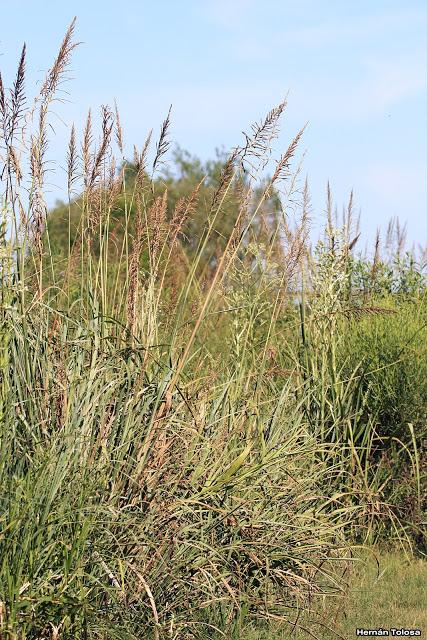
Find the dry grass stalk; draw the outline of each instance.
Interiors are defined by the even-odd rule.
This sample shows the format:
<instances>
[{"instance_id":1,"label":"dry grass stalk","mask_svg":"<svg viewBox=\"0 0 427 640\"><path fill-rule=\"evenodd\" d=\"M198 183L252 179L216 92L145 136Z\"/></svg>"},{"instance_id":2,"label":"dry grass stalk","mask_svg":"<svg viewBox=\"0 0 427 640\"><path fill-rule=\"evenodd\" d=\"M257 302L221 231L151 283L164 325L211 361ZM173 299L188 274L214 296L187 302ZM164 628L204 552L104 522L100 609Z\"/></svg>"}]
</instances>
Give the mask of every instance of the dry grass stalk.
<instances>
[{"instance_id":1,"label":"dry grass stalk","mask_svg":"<svg viewBox=\"0 0 427 640\"><path fill-rule=\"evenodd\" d=\"M141 573L132 565L132 570L134 571L138 578L146 593L150 603L150 606L152 610L155 624L154 633L154 639L157 640L160 638L158 626L159 626L159 618L154 598L150 587L145 579Z\"/></svg>"}]
</instances>

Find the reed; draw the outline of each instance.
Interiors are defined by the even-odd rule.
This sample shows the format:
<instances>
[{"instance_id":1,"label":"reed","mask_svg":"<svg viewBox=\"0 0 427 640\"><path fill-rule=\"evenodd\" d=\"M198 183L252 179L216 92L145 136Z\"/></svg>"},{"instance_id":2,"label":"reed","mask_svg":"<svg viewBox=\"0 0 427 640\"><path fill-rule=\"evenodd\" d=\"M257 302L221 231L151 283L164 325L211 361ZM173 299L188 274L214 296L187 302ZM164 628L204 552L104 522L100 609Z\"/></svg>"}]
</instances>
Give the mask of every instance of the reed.
<instances>
[{"instance_id":1,"label":"reed","mask_svg":"<svg viewBox=\"0 0 427 640\"><path fill-rule=\"evenodd\" d=\"M377 240L373 263L357 256L351 201L341 229L335 228L330 190L325 240L312 253L309 234L310 202L308 183L299 188L299 169L291 170L303 129L294 137L267 180L265 171L286 103L279 104L229 153L215 186L207 187L204 175L172 206L161 176L169 145L170 110L153 146L150 133L142 151L135 150L133 163L125 159L124 137L117 107L102 106L98 140L91 111L84 125L81 142L73 124L67 151L67 205L48 213L44 201L49 110L75 49L73 20L35 103L24 113L25 47L11 93L0 84L2 172L0 367L0 638L37 638L242 638L255 620L280 620L291 629L316 622L316 600L346 594L345 573L353 543L378 538L391 523L396 538L411 549L422 523L408 523L386 489L402 459L409 461L420 512L422 508L424 468L420 413L412 413L407 438L395 436L391 447L384 447L383 406L374 403L374 369L349 357L352 343L344 338L355 318L394 318L411 295L425 291L423 270L404 262L401 228L397 240L402 292L393 298L393 308L377 293L386 269ZM205 225L189 251L185 231L204 205ZM217 233L225 212L233 211L225 235ZM292 223L286 203L292 202L297 217ZM395 459L376 464L378 458L392 452ZM288 193L280 208L279 189Z\"/></svg>"}]
</instances>

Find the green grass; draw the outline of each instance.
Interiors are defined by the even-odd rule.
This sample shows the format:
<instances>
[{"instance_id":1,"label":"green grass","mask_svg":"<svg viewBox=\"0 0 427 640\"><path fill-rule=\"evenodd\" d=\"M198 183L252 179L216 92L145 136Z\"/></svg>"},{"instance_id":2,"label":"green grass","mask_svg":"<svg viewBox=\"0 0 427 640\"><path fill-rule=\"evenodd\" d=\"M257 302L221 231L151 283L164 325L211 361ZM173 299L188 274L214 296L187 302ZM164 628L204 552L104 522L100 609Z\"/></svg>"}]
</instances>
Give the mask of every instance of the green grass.
<instances>
[{"instance_id":1,"label":"green grass","mask_svg":"<svg viewBox=\"0 0 427 640\"><path fill-rule=\"evenodd\" d=\"M427 600L427 561L415 558L408 558L397 553L381 553L377 555L378 566L373 560L367 559L361 569L356 570L351 583L351 589L348 603L346 607L346 622L341 622L339 627L342 631L342 635L350 637L351 631L356 625L367 628L390 627L421 628L426 634L427 628L427 608L425 604Z\"/></svg>"},{"instance_id":2,"label":"green grass","mask_svg":"<svg viewBox=\"0 0 427 640\"><path fill-rule=\"evenodd\" d=\"M359 560L351 570L348 593L343 601L336 602L325 600L317 607L320 620L335 633L330 632L325 628L315 624L310 628L318 637L332 639L338 636L348 640L356 637L356 628L376 629L380 628L387 629L393 628L421 629L423 636L427 633L427 562L419 558L407 558L403 553L389 552L373 549L370 553L361 555ZM306 640L312 636L298 630L293 636L287 629L279 630L272 625L267 631L248 631L247 640L288 640L295 639Z\"/></svg>"}]
</instances>

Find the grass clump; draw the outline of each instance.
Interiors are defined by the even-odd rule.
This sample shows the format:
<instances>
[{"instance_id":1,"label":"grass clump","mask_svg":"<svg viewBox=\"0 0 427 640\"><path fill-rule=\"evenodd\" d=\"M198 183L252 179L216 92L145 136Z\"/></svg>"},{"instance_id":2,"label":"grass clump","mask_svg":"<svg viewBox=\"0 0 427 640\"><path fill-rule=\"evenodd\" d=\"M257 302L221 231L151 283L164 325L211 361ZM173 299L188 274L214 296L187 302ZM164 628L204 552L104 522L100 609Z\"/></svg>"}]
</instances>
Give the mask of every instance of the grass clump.
<instances>
[{"instance_id":1,"label":"grass clump","mask_svg":"<svg viewBox=\"0 0 427 640\"><path fill-rule=\"evenodd\" d=\"M118 153L123 159L123 136L117 111L102 107L99 142L95 141L91 113L84 127L80 146L73 126L68 151L68 203L48 213L43 199L48 145L49 108L74 48L74 22L67 32L58 57L31 109L24 109L25 49L9 96L1 86L3 225L1 256L0 410L0 634L6 638L178 638L243 637L248 624L257 620L279 620L293 630L320 622L316 601L345 595L350 545L359 537L376 539L391 522L396 538L410 546L423 527L394 506L384 488L396 477L397 462L377 470L380 419L390 426L371 386L364 389L366 362L351 362L345 334L354 313L368 314L364 291L354 293L351 214L337 231L330 215L325 238L313 254L308 242L309 186L298 189L298 173L290 170L302 132L298 133L273 168L271 179L263 175L285 102L272 110L218 166L192 169L181 157L185 179L161 171L168 144L169 113L155 142L135 151L133 162L113 160ZM411 464L420 508L423 467L418 413L413 413L409 438L394 439L396 461L405 455ZM290 203L298 211L292 224L287 208ZM389 388L397 383L390 372Z\"/></svg>"}]
</instances>

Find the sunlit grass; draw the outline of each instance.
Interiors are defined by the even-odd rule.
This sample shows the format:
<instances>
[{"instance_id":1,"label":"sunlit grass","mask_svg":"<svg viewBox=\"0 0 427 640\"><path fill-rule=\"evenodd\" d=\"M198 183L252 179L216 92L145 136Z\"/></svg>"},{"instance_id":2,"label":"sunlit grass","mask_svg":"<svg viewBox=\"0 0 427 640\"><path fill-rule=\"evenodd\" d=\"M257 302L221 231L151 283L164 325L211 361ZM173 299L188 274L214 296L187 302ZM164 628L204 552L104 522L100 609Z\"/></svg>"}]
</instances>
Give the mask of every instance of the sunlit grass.
<instances>
[{"instance_id":1,"label":"sunlit grass","mask_svg":"<svg viewBox=\"0 0 427 640\"><path fill-rule=\"evenodd\" d=\"M32 108L26 108L24 49L10 94L0 84L2 214L0 240L0 640L61 640L246 638L251 624L258 634L264 620L289 630L317 632L321 637L342 625L341 606L355 619L357 598L382 598L384 582L401 560L388 556L386 573L374 584L370 565L359 571L352 551L357 544L388 540L410 553L423 547L425 397L422 392L425 315L425 285L423 266L401 259L400 239L391 259L356 257L357 227L350 201L342 223L335 217L329 189L325 235L311 249L309 188L291 168L303 130L298 132L275 163L267 165L286 102L272 109L222 162L209 180L195 171L192 182L165 178L162 168L169 146L169 112L156 143L148 139L131 162L125 160L118 111L102 107L100 139L96 139L90 113L83 128L81 144L73 127L67 152L68 203L49 213L44 206L50 106L67 70L74 43L74 22ZM420 390L405 403L400 399L418 384ZM381 363L380 343L389 349L388 361Z\"/></svg>"},{"instance_id":2,"label":"sunlit grass","mask_svg":"<svg viewBox=\"0 0 427 640\"><path fill-rule=\"evenodd\" d=\"M373 629L420 629L424 635L427 629L427 610L425 605L427 598L427 562L419 558L407 558L403 553L379 551L374 549L370 552L359 555L360 560L354 565L350 575L348 595L341 601L324 600L320 616L325 626L321 627L317 624L311 625L311 631L320 638L331 638L341 637L347 640L356 637L356 628ZM264 630L247 630L246 640L306 640L312 636L300 630L291 635L288 628L281 630L273 623ZM328 631L327 627L331 628L333 632Z\"/></svg>"}]
</instances>

